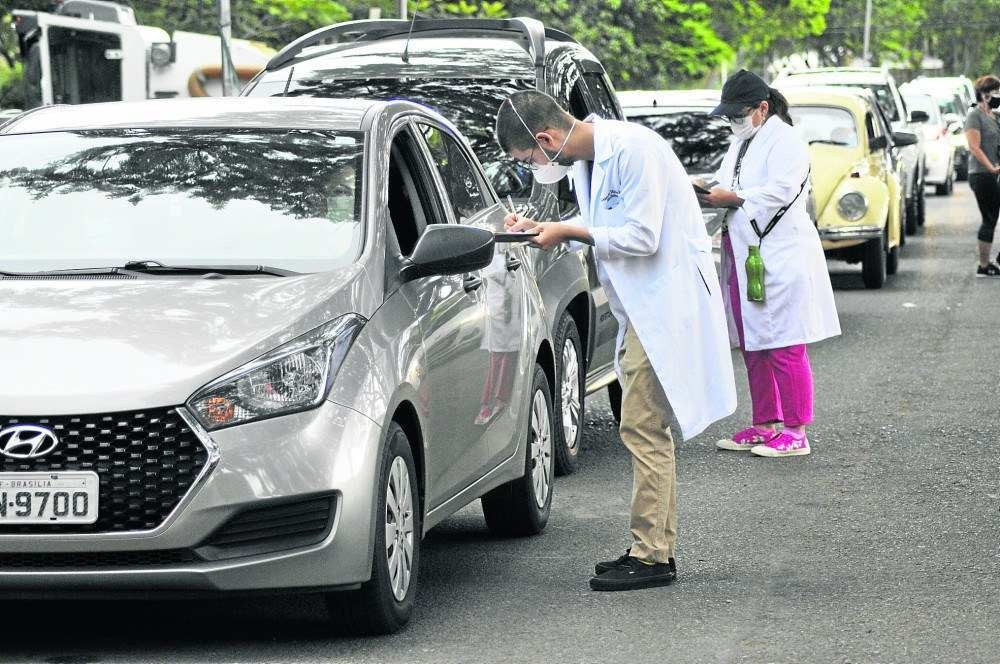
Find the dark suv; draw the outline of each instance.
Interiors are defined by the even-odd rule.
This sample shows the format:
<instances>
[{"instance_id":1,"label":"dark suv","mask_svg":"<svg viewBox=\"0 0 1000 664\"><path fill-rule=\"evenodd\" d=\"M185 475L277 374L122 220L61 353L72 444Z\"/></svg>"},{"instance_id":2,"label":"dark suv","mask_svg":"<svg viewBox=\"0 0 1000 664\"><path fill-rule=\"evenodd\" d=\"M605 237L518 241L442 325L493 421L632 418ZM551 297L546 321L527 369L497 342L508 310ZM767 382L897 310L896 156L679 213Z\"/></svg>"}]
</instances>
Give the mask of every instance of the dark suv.
<instances>
[{"instance_id":1,"label":"dark suv","mask_svg":"<svg viewBox=\"0 0 1000 664\"><path fill-rule=\"evenodd\" d=\"M244 96L300 96L342 98L404 99L430 107L449 119L467 137L501 200L511 200L520 213L541 220L568 220L580 214L568 181L553 186L534 183L530 171L504 155L494 139L494 120L500 105L512 91L537 88L552 95L580 120L591 114L623 120L623 114L605 70L595 56L568 35L527 17L505 20L450 19L434 20L369 20L344 23L317 30L286 46L247 87ZM549 252L533 252L533 273L540 286L556 347L556 389L554 409L557 422L555 452L557 473L571 472L575 467L584 420L584 395L607 386L616 414L621 401L613 364L617 325L598 280L592 252L562 247Z\"/></svg>"}]
</instances>

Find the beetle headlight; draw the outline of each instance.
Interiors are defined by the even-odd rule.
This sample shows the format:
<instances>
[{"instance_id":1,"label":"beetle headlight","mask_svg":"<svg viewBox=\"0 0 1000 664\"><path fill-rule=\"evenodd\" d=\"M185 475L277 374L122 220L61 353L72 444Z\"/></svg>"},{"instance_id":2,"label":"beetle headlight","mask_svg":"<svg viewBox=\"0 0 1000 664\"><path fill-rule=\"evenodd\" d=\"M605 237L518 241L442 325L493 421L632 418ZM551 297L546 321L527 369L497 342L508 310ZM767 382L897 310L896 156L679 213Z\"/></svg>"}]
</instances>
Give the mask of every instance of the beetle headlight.
<instances>
[{"instance_id":1,"label":"beetle headlight","mask_svg":"<svg viewBox=\"0 0 1000 664\"><path fill-rule=\"evenodd\" d=\"M838 211L842 217L850 221L857 221L864 217L868 210L868 202L866 198L863 194L856 192L852 192L844 195L840 198L837 204Z\"/></svg>"},{"instance_id":2,"label":"beetle headlight","mask_svg":"<svg viewBox=\"0 0 1000 664\"><path fill-rule=\"evenodd\" d=\"M206 429L211 430L314 408L324 400L351 345L366 321L359 315L349 314L332 321L289 342L214 381L200 390L188 401L188 405Z\"/></svg>"}]
</instances>

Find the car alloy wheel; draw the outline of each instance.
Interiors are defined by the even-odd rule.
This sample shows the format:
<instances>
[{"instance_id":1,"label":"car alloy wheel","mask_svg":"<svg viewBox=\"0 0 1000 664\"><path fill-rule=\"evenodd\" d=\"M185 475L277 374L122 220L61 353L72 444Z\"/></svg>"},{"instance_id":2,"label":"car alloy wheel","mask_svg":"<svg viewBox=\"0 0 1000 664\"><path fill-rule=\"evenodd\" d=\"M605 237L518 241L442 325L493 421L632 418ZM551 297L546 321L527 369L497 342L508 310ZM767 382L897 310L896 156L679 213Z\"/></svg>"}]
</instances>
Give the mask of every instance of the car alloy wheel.
<instances>
[{"instance_id":1,"label":"car alloy wheel","mask_svg":"<svg viewBox=\"0 0 1000 664\"><path fill-rule=\"evenodd\" d=\"M562 423L565 441L570 450L575 450L578 444L578 437L582 410L579 365L579 355L575 345L570 339L564 343L562 354L562 362L563 372L561 384L562 416Z\"/></svg>"},{"instance_id":2,"label":"car alloy wheel","mask_svg":"<svg viewBox=\"0 0 1000 664\"><path fill-rule=\"evenodd\" d=\"M552 429L549 414L549 408L544 392L536 391L533 397L531 416L531 437L530 446L532 483L535 502L539 509L543 509L548 501L552 480Z\"/></svg>"},{"instance_id":3,"label":"car alloy wheel","mask_svg":"<svg viewBox=\"0 0 1000 664\"><path fill-rule=\"evenodd\" d=\"M569 312L565 312L560 319L554 341L556 352L556 387L553 415L556 425L553 438L554 468L556 475L567 475L575 471L581 443L585 409L584 380L586 369L583 360L581 335L575 320Z\"/></svg>"},{"instance_id":4,"label":"car alloy wheel","mask_svg":"<svg viewBox=\"0 0 1000 664\"><path fill-rule=\"evenodd\" d=\"M412 574L414 537L413 493L406 464L402 457L396 457L392 463L386 488L385 532L386 555L392 591L397 601L402 601L406 595Z\"/></svg>"}]
</instances>

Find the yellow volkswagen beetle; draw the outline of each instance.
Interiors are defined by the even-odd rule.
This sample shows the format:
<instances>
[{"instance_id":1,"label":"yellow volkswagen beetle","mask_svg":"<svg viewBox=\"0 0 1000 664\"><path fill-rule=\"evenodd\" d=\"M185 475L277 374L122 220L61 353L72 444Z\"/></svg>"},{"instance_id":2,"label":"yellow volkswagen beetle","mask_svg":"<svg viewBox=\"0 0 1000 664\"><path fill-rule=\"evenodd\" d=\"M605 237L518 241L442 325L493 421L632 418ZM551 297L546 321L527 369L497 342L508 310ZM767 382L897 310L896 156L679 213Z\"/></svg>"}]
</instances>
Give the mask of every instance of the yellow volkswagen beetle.
<instances>
[{"instance_id":1,"label":"yellow volkswagen beetle","mask_svg":"<svg viewBox=\"0 0 1000 664\"><path fill-rule=\"evenodd\" d=\"M813 193L812 210L827 257L861 264L865 287L875 289L884 285L887 274L894 274L898 269L900 247L904 240L905 209L900 175L902 165L897 153L898 149L917 140L915 135L899 132L894 134L879 105L871 93L862 89L809 87L782 90L788 99L795 126L808 143L811 157Z\"/></svg>"}]
</instances>

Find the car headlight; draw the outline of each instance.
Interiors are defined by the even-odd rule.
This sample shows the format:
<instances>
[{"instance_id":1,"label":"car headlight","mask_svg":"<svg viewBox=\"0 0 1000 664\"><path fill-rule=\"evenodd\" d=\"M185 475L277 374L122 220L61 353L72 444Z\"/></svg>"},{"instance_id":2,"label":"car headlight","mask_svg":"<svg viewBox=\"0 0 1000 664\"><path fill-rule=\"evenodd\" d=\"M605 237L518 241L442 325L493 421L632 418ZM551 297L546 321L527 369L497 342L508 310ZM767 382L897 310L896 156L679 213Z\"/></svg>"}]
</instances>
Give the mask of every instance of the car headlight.
<instances>
[{"instance_id":1,"label":"car headlight","mask_svg":"<svg viewBox=\"0 0 1000 664\"><path fill-rule=\"evenodd\" d=\"M189 399L188 406L206 429L212 430L309 409L320 405L325 398L351 345L366 321L360 315L348 314L323 325L228 373L201 389Z\"/></svg>"},{"instance_id":2,"label":"car headlight","mask_svg":"<svg viewBox=\"0 0 1000 664\"><path fill-rule=\"evenodd\" d=\"M868 210L868 202L863 194L856 192L852 192L844 195L840 198L837 204L838 211L843 218L852 221L857 221L864 217Z\"/></svg>"},{"instance_id":3,"label":"car headlight","mask_svg":"<svg viewBox=\"0 0 1000 664\"><path fill-rule=\"evenodd\" d=\"M167 43L159 42L151 45L149 54L151 63L158 67L164 67L175 61L175 44L168 42Z\"/></svg>"}]
</instances>

